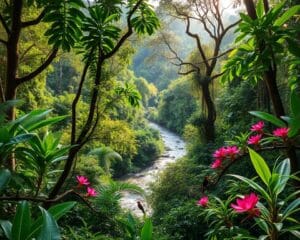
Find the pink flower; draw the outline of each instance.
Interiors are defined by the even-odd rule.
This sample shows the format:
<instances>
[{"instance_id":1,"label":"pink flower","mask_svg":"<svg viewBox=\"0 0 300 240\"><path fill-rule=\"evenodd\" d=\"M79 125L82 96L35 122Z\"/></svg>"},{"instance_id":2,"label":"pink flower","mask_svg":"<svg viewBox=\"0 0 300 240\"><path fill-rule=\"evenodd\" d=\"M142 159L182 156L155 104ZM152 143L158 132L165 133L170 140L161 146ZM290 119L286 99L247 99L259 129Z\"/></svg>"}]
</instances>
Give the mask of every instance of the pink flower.
<instances>
[{"instance_id":1,"label":"pink flower","mask_svg":"<svg viewBox=\"0 0 300 240\"><path fill-rule=\"evenodd\" d=\"M283 127L285 128L278 128L273 131L273 135L277 137L283 138L283 139L287 138L288 134L289 128Z\"/></svg>"},{"instance_id":2,"label":"pink flower","mask_svg":"<svg viewBox=\"0 0 300 240\"><path fill-rule=\"evenodd\" d=\"M248 144L253 145L258 145L262 137L262 134L257 134L259 135L250 136L247 142Z\"/></svg>"},{"instance_id":3,"label":"pink flower","mask_svg":"<svg viewBox=\"0 0 300 240\"><path fill-rule=\"evenodd\" d=\"M250 130L253 132L255 132L262 133L263 131L264 126L264 122L263 121L259 121L259 122L253 125L252 125Z\"/></svg>"},{"instance_id":4,"label":"pink flower","mask_svg":"<svg viewBox=\"0 0 300 240\"><path fill-rule=\"evenodd\" d=\"M198 200L197 205L204 207L207 207L208 201L208 197L206 196L204 196Z\"/></svg>"},{"instance_id":5,"label":"pink flower","mask_svg":"<svg viewBox=\"0 0 300 240\"><path fill-rule=\"evenodd\" d=\"M86 196L89 197L95 197L97 194L96 190L94 188L88 187L87 188L87 192Z\"/></svg>"},{"instance_id":6,"label":"pink flower","mask_svg":"<svg viewBox=\"0 0 300 240\"><path fill-rule=\"evenodd\" d=\"M227 156L228 154L232 159L235 158L236 155L239 154L240 151L237 146L228 146L226 149Z\"/></svg>"},{"instance_id":7,"label":"pink flower","mask_svg":"<svg viewBox=\"0 0 300 240\"><path fill-rule=\"evenodd\" d=\"M219 168L221 166L222 162L220 159L216 159L211 165L211 168L214 169Z\"/></svg>"},{"instance_id":8,"label":"pink flower","mask_svg":"<svg viewBox=\"0 0 300 240\"><path fill-rule=\"evenodd\" d=\"M84 176L78 176L80 175L76 176L76 178L78 182L78 184L79 186L88 185L90 184L88 178Z\"/></svg>"},{"instance_id":9,"label":"pink flower","mask_svg":"<svg viewBox=\"0 0 300 240\"><path fill-rule=\"evenodd\" d=\"M215 157L217 159L221 159L226 158L227 154L227 151L225 147L222 147L218 149L214 152L213 157Z\"/></svg>"},{"instance_id":10,"label":"pink flower","mask_svg":"<svg viewBox=\"0 0 300 240\"><path fill-rule=\"evenodd\" d=\"M259 216L260 212L258 208L255 208L259 198L258 197L255 193L250 193L250 195L246 195L242 198L238 198L236 201L236 204L231 203L231 207L238 213L248 212L251 216Z\"/></svg>"}]
</instances>

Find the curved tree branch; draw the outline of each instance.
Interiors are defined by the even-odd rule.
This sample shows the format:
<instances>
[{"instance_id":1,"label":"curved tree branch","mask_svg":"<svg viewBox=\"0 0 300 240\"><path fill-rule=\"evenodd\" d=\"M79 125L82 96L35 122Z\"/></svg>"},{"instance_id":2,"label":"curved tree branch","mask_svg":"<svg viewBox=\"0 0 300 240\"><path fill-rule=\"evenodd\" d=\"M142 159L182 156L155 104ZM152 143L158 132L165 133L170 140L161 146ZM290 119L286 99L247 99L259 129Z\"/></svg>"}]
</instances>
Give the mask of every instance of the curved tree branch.
<instances>
[{"instance_id":1,"label":"curved tree branch","mask_svg":"<svg viewBox=\"0 0 300 240\"><path fill-rule=\"evenodd\" d=\"M128 14L127 19L127 27L128 27L127 31L120 39L115 46L110 52L103 56L104 59L107 59L111 57L117 52L127 39L131 36L133 32L133 28L131 23L131 19L133 15L141 4L142 4L143 0L139 0L135 5L130 11Z\"/></svg>"},{"instance_id":2,"label":"curved tree branch","mask_svg":"<svg viewBox=\"0 0 300 240\"><path fill-rule=\"evenodd\" d=\"M24 22L21 23L21 27L23 28L31 26L36 25L41 22L41 21L45 15L46 14L46 10L44 9L39 15L36 19Z\"/></svg>"},{"instance_id":3,"label":"curved tree branch","mask_svg":"<svg viewBox=\"0 0 300 240\"><path fill-rule=\"evenodd\" d=\"M188 35L196 40L198 50L199 50L201 57L203 60L206 67L206 68L210 68L210 66L207 60L207 58L205 52L201 43L200 37L196 34L193 34L190 30L190 19L188 15L186 18L187 23L186 30L187 35Z\"/></svg>"},{"instance_id":4,"label":"curved tree branch","mask_svg":"<svg viewBox=\"0 0 300 240\"><path fill-rule=\"evenodd\" d=\"M7 41L4 40L0 38L0 43L5 44L3 45L7 46Z\"/></svg>"},{"instance_id":5,"label":"curved tree branch","mask_svg":"<svg viewBox=\"0 0 300 240\"><path fill-rule=\"evenodd\" d=\"M16 78L17 82L17 85L19 85L32 79L38 75L50 65L56 56L58 51L58 49L56 48L54 49L53 49L51 53L43 64L41 65L35 70L29 74L25 76L20 78Z\"/></svg>"}]
</instances>

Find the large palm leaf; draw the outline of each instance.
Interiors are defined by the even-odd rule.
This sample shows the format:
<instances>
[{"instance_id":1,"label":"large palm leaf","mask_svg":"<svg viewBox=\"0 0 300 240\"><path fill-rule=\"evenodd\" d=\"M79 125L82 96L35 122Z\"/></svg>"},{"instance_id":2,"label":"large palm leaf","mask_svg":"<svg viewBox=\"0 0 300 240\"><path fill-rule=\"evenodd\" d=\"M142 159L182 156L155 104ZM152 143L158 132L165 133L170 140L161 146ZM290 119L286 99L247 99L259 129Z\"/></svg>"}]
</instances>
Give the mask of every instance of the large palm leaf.
<instances>
[{"instance_id":1,"label":"large palm leaf","mask_svg":"<svg viewBox=\"0 0 300 240\"><path fill-rule=\"evenodd\" d=\"M99 166L103 168L105 172L109 174L111 165L113 162L122 161L122 156L118 153L109 147L103 146L104 147L97 148L89 152L89 155L96 155L98 159L99 163Z\"/></svg>"},{"instance_id":2,"label":"large palm leaf","mask_svg":"<svg viewBox=\"0 0 300 240\"><path fill-rule=\"evenodd\" d=\"M119 202L122 197L122 192L131 192L136 193L142 195L144 195L144 190L142 189L138 186L134 184L124 182L120 182L112 181L112 180L107 184L98 186L98 191L99 193L96 199L96 202L100 210L103 214L107 214L112 215L117 214L120 210L120 204Z\"/></svg>"}]
</instances>

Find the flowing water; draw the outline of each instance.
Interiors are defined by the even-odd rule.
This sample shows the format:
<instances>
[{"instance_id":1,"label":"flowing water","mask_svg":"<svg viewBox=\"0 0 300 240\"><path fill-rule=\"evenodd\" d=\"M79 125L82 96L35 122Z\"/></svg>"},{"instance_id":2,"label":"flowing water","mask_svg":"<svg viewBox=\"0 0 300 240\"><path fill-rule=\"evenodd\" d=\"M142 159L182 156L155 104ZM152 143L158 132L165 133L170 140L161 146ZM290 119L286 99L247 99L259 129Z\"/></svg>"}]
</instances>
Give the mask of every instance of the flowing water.
<instances>
[{"instance_id":1,"label":"flowing water","mask_svg":"<svg viewBox=\"0 0 300 240\"><path fill-rule=\"evenodd\" d=\"M127 182L133 183L141 187L146 193L148 196L150 192L150 185L157 180L159 174L165 169L167 165L174 162L179 158L183 157L186 153L185 143L179 136L160 126L154 123L150 123L150 127L159 131L165 146L165 150L161 156L155 161L153 165L135 174L131 174L123 180ZM143 216L142 212L138 209L137 205L137 201L140 201L146 210L147 214L151 214L151 207L147 203L145 199L141 196L133 193L125 192L121 201L121 206L126 209L128 209L134 214L138 216Z\"/></svg>"}]
</instances>

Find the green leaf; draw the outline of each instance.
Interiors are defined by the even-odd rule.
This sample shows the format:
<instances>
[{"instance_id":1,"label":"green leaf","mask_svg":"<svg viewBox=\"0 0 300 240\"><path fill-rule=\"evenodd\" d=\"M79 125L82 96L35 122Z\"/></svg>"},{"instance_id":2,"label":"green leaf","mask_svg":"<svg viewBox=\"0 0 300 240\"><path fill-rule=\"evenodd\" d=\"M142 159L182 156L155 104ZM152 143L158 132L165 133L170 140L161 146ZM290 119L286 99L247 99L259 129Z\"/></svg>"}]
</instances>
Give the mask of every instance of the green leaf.
<instances>
[{"instance_id":1,"label":"green leaf","mask_svg":"<svg viewBox=\"0 0 300 240\"><path fill-rule=\"evenodd\" d=\"M299 239L300 239L300 231L294 230L290 230L289 232Z\"/></svg>"},{"instance_id":2,"label":"green leaf","mask_svg":"<svg viewBox=\"0 0 300 240\"><path fill-rule=\"evenodd\" d=\"M275 116L265 112L255 111L250 111L249 113L252 115L257 117L263 120L270 122L275 125L279 127L284 127L287 125L284 122Z\"/></svg>"},{"instance_id":3,"label":"green leaf","mask_svg":"<svg viewBox=\"0 0 300 240\"><path fill-rule=\"evenodd\" d=\"M276 228L278 232L280 232L283 226L283 223L274 223L274 225Z\"/></svg>"},{"instance_id":4,"label":"green leaf","mask_svg":"<svg viewBox=\"0 0 300 240\"><path fill-rule=\"evenodd\" d=\"M297 6L294 6L290 8L280 17L275 21L274 26L281 26L297 13L300 11L300 5L295 5Z\"/></svg>"},{"instance_id":5,"label":"green leaf","mask_svg":"<svg viewBox=\"0 0 300 240\"><path fill-rule=\"evenodd\" d=\"M286 0L285 0L280 3L276 4L274 8L272 9L271 10L272 16L274 19L278 18L278 16L284 7L286 3Z\"/></svg>"},{"instance_id":6,"label":"green leaf","mask_svg":"<svg viewBox=\"0 0 300 240\"><path fill-rule=\"evenodd\" d=\"M27 239L25 238L29 235L31 226L31 221L29 205L27 201L22 201L18 206L16 212L13 222L12 229L12 239L15 240L20 240Z\"/></svg>"},{"instance_id":7,"label":"green leaf","mask_svg":"<svg viewBox=\"0 0 300 240\"><path fill-rule=\"evenodd\" d=\"M293 90L291 94L291 101L290 99L291 108L293 115L293 116L297 117L300 116L300 97L298 93L294 90Z\"/></svg>"},{"instance_id":8,"label":"green leaf","mask_svg":"<svg viewBox=\"0 0 300 240\"><path fill-rule=\"evenodd\" d=\"M242 20L247 23L252 24L253 22L253 21L248 15L243 13L239 13Z\"/></svg>"},{"instance_id":9,"label":"green leaf","mask_svg":"<svg viewBox=\"0 0 300 240\"><path fill-rule=\"evenodd\" d=\"M295 56L299 58L300 56L300 49L299 44L297 40L298 39L296 39L289 37L285 39L287 40L286 41L288 44L288 48L289 52L293 54Z\"/></svg>"},{"instance_id":10,"label":"green leaf","mask_svg":"<svg viewBox=\"0 0 300 240\"><path fill-rule=\"evenodd\" d=\"M31 139L32 139L33 135L34 136L36 135L31 133L26 133L24 134L20 134L10 139L9 143L7 144L17 144L25 142Z\"/></svg>"},{"instance_id":11,"label":"green leaf","mask_svg":"<svg viewBox=\"0 0 300 240\"><path fill-rule=\"evenodd\" d=\"M152 222L150 218L146 219L146 220L141 232L141 240L152 240L152 235L153 229Z\"/></svg>"},{"instance_id":12,"label":"green leaf","mask_svg":"<svg viewBox=\"0 0 300 240\"><path fill-rule=\"evenodd\" d=\"M291 118L289 124L289 126L288 137L291 138L297 135L300 129L300 116L295 117L297 118Z\"/></svg>"},{"instance_id":13,"label":"green leaf","mask_svg":"<svg viewBox=\"0 0 300 240\"><path fill-rule=\"evenodd\" d=\"M0 224L3 231L6 237L10 240L12 239L11 228L12 230L12 225L10 221L4 220L0 220Z\"/></svg>"},{"instance_id":14,"label":"green leaf","mask_svg":"<svg viewBox=\"0 0 300 240\"><path fill-rule=\"evenodd\" d=\"M298 198L296 199L288 205L286 209L283 211L283 215L282 219L285 219L286 218L295 212L300 211L300 208L297 209L297 208L300 204L300 198Z\"/></svg>"},{"instance_id":15,"label":"green leaf","mask_svg":"<svg viewBox=\"0 0 300 240\"><path fill-rule=\"evenodd\" d=\"M40 209L42 212L43 219L43 223L40 234L39 235L38 240L59 240L61 239L60 235L59 228L53 216L44 209L41 206Z\"/></svg>"},{"instance_id":16,"label":"green leaf","mask_svg":"<svg viewBox=\"0 0 300 240\"><path fill-rule=\"evenodd\" d=\"M245 177L238 175L230 174L228 175L236 178L246 183L247 184L253 189L261 195L269 202L271 202L271 198L267 192L262 187L252 180Z\"/></svg>"},{"instance_id":17,"label":"green leaf","mask_svg":"<svg viewBox=\"0 0 300 240\"><path fill-rule=\"evenodd\" d=\"M27 128L28 131L32 131L40 128L46 126L54 124L60 121L61 121L67 117L69 116L56 116L58 117L54 117L40 121L34 124L33 124Z\"/></svg>"},{"instance_id":18,"label":"green leaf","mask_svg":"<svg viewBox=\"0 0 300 240\"><path fill-rule=\"evenodd\" d=\"M268 224L262 219L260 218L256 218L254 219L257 225L266 233L268 233L269 229L268 228Z\"/></svg>"},{"instance_id":19,"label":"green leaf","mask_svg":"<svg viewBox=\"0 0 300 240\"><path fill-rule=\"evenodd\" d=\"M290 160L288 159L286 159L282 161L275 167L274 172L278 174L279 176L279 178L276 185L275 186L274 190L277 194L281 193L284 189L289 179L291 170L290 165Z\"/></svg>"},{"instance_id":20,"label":"green leaf","mask_svg":"<svg viewBox=\"0 0 300 240\"><path fill-rule=\"evenodd\" d=\"M4 189L9 182L11 178L11 172L7 169L1 169L0 172L0 192Z\"/></svg>"},{"instance_id":21,"label":"green leaf","mask_svg":"<svg viewBox=\"0 0 300 240\"><path fill-rule=\"evenodd\" d=\"M270 178L271 178L271 174L270 170L268 166L264 160L260 155L250 148L248 148L250 156L251 161L257 173L264 183L268 186Z\"/></svg>"},{"instance_id":22,"label":"green leaf","mask_svg":"<svg viewBox=\"0 0 300 240\"><path fill-rule=\"evenodd\" d=\"M62 217L64 215L71 209L75 206L76 202L63 202L65 203L58 204L48 209L48 212L53 216L56 221ZM43 222L43 221L42 217L40 217L32 224L31 231L30 235L28 236L26 240L30 240L34 237L36 236L36 235L40 230L42 226Z\"/></svg>"},{"instance_id":23,"label":"green leaf","mask_svg":"<svg viewBox=\"0 0 300 240\"><path fill-rule=\"evenodd\" d=\"M263 0L259 0L256 7L256 13L258 18L262 18L264 15L264 7Z\"/></svg>"}]
</instances>

